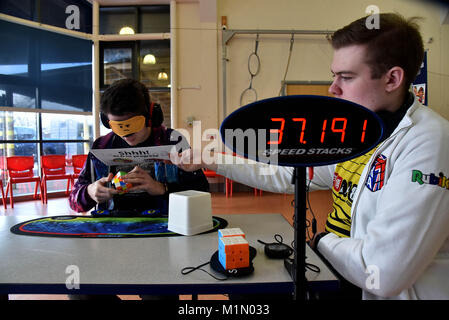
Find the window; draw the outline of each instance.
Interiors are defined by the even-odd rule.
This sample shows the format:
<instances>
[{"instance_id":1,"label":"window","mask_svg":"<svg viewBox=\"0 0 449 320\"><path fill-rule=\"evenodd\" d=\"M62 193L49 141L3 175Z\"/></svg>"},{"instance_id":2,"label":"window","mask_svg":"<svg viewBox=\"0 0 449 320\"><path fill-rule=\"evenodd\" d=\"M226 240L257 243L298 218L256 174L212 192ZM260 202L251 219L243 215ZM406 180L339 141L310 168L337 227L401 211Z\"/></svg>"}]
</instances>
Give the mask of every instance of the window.
<instances>
[{"instance_id":1,"label":"window","mask_svg":"<svg viewBox=\"0 0 449 320\"><path fill-rule=\"evenodd\" d=\"M23 0L19 1L15 0L2 0L0 3L0 12L9 15L28 20L35 20L36 6L36 0Z\"/></svg>"},{"instance_id":2,"label":"window","mask_svg":"<svg viewBox=\"0 0 449 320\"><path fill-rule=\"evenodd\" d=\"M11 84L3 83L0 82L0 107L7 107L28 108L32 109L36 108L36 91L34 86L24 84L20 86Z\"/></svg>"},{"instance_id":3,"label":"window","mask_svg":"<svg viewBox=\"0 0 449 320\"><path fill-rule=\"evenodd\" d=\"M70 29L86 33L92 33L92 5L89 0L4 0L0 0L0 11L1 13L27 20L36 21L46 24L63 28L70 26ZM73 17L79 18L79 23L73 23Z\"/></svg>"},{"instance_id":4,"label":"window","mask_svg":"<svg viewBox=\"0 0 449 320\"><path fill-rule=\"evenodd\" d=\"M92 45L91 41L83 40L46 32L44 36L39 39L40 57L40 80L41 108L43 109L92 112Z\"/></svg>"},{"instance_id":5,"label":"window","mask_svg":"<svg viewBox=\"0 0 449 320\"><path fill-rule=\"evenodd\" d=\"M139 80L145 84L150 88L167 88L170 83L170 78L162 79L158 77L160 72L165 72L169 77L170 73L170 40L155 40L153 41L139 41L139 47L140 51L139 58L139 62L140 76ZM155 63L145 63L144 59L147 55L151 55L155 58Z\"/></svg>"},{"instance_id":6,"label":"window","mask_svg":"<svg viewBox=\"0 0 449 320\"><path fill-rule=\"evenodd\" d=\"M124 6L118 7L100 7L100 34L118 34L123 26L131 27L135 33L166 33L170 32L170 7L167 5L155 5L151 6L142 6L128 7Z\"/></svg>"},{"instance_id":7,"label":"window","mask_svg":"<svg viewBox=\"0 0 449 320\"><path fill-rule=\"evenodd\" d=\"M89 137L92 136L92 126L89 121L91 121L91 117L82 115L71 115L63 120L59 114L54 114L48 113L46 114L42 114L42 140L89 140Z\"/></svg>"},{"instance_id":8,"label":"window","mask_svg":"<svg viewBox=\"0 0 449 320\"><path fill-rule=\"evenodd\" d=\"M127 26L133 29L134 33L138 33L137 22L137 8L133 7L101 7L100 10L100 18L99 16L100 23L99 30L100 34L119 34L121 28Z\"/></svg>"},{"instance_id":9,"label":"window","mask_svg":"<svg viewBox=\"0 0 449 320\"><path fill-rule=\"evenodd\" d=\"M40 155L51 154L65 154L69 159L72 154L82 154L88 152L92 139L92 43L88 40L84 40L16 24L0 20L0 36L6 44L0 52L0 156L33 155L35 160L35 175L40 173ZM34 192L33 187L19 184L15 186L14 195L20 195ZM58 191L67 189L64 181L55 181L48 184L48 191ZM2 170L2 178L5 179L5 170Z\"/></svg>"},{"instance_id":10,"label":"window","mask_svg":"<svg viewBox=\"0 0 449 320\"><path fill-rule=\"evenodd\" d=\"M4 92L2 100L6 103L0 107L13 107L58 110L92 112L92 41L84 40L22 26L4 21L0 21L0 38L11 39L6 46L2 47L0 55L0 90Z\"/></svg>"},{"instance_id":11,"label":"window","mask_svg":"<svg viewBox=\"0 0 449 320\"><path fill-rule=\"evenodd\" d=\"M100 48L100 54L102 62L101 73L101 87L105 88L114 82L121 79L128 78L133 78L137 79L146 85L152 91L157 88L164 89L169 88L170 78L161 79L158 73L165 72L169 77L170 73L170 40L145 40L147 41L123 42L102 42ZM147 62L145 58L148 54L152 56L151 62Z\"/></svg>"},{"instance_id":12,"label":"window","mask_svg":"<svg viewBox=\"0 0 449 320\"><path fill-rule=\"evenodd\" d=\"M39 173L40 156L47 154L65 154L69 157L74 154L88 153L93 135L92 96L92 41L54 33L0 20L0 37L2 41L2 50L0 50L0 156L19 155L33 155L35 159L35 174ZM165 125L170 126L170 40L148 40L146 41L110 42L105 41L100 43L101 60L100 75L100 86L102 90L118 79L127 78L137 79L147 85L152 100L161 105L165 119ZM1 0L0 5L0 12L12 16L87 33L92 33L92 1L82 0ZM100 34L117 34L122 26L131 26L136 33L170 33L170 8L167 4L155 6L117 7L100 8ZM78 13L70 9L74 5L79 11L80 22L78 27L67 24L71 16ZM65 190L64 181L54 181L48 185L49 190ZM155 56L155 64L147 64L143 59L148 53ZM165 71L169 78L161 80L158 74ZM27 193L31 188L18 190L19 194Z\"/></svg>"},{"instance_id":13,"label":"window","mask_svg":"<svg viewBox=\"0 0 449 320\"><path fill-rule=\"evenodd\" d=\"M2 38L2 48L10 48L7 50L0 50L0 74L13 76L24 77L29 77L29 66L30 40L25 36L17 33L15 34L13 33L1 32ZM5 27L10 26L9 24L4 24Z\"/></svg>"},{"instance_id":14,"label":"window","mask_svg":"<svg viewBox=\"0 0 449 320\"><path fill-rule=\"evenodd\" d=\"M36 141L38 140L37 119L37 114L21 112L0 112L0 131L1 145L0 149L2 153L1 156L26 155L37 155L36 148Z\"/></svg>"},{"instance_id":15,"label":"window","mask_svg":"<svg viewBox=\"0 0 449 320\"><path fill-rule=\"evenodd\" d=\"M92 5L86 0L38 0L40 7L40 21L43 23L63 28L67 28L86 33L92 33ZM79 22L74 20L79 18Z\"/></svg>"},{"instance_id":16,"label":"window","mask_svg":"<svg viewBox=\"0 0 449 320\"><path fill-rule=\"evenodd\" d=\"M91 115L65 115L49 113L40 113L18 112L2 111L0 114L0 156L34 156L35 162L35 174L39 174L39 155L56 154L62 154L66 155L68 161L75 154L84 154L89 152L93 130L92 126L93 118ZM60 191L65 190L66 186L64 180L48 181L48 191ZM15 195L27 194L29 190L35 190L28 186L22 186L18 185L15 191ZM3 169L2 175L2 179L6 180L6 173Z\"/></svg>"},{"instance_id":17,"label":"window","mask_svg":"<svg viewBox=\"0 0 449 320\"><path fill-rule=\"evenodd\" d=\"M150 6L140 7L139 24L139 33L170 33L170 7L165 5L154 6Z\"/></svg>"},{"instance_id":18,"label":"window","mask_svg":"<svg viewBox=\"0 0 449 320\"><path fill-rule=\"evenodd\" d=\"M170 126L170 47L170 40L163 39L159 40L120 41L112 42L104 41L100 43L100 56L101 60L100 75L100 86L102 91L115 81L126 78L134 78L145 84L149 90L151 100L161 105L164 115L164 125ZM100 34L118 34L121 28L127 26L133 28L135 33L159 33L170 32L170 8L166 4L156 6L120 7L108 7L100 8ZM99 133L103 134L109 131L102 126ZM160 73L165 73L167 78L160 77Z\"/></svg>"},{"instance_id":19,"label":"window","mask_svg":"<svg viewBox=\"0 0 449 320\"><path fill-rule=\"evenodd\" d=\"M103 65L100 68L100 85L103 89L118 80L128 78L136 78L138 73L135 67L133 69L133 61L135 60L136 44L132 42L102 42L100 45L100 57Z\"/></svg>"}]
</instances>

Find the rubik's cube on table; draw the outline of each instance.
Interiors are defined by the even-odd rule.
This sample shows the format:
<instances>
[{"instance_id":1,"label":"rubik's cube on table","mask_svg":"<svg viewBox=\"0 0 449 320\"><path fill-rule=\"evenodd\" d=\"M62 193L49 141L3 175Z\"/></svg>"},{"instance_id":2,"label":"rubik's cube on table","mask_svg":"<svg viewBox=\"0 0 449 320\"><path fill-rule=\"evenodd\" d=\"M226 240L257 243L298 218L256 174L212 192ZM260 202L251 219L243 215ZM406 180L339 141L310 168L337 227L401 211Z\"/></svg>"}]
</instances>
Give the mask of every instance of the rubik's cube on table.
<instances>
[{"instance_id":1,"label":"rubik's cube on table","mask_svg":"<svg viewBox=\"0 0 449 320\"><path fill-rule=\"evenodd\" d=\"M122 194L127 193L132 186L133 185L129 183L125 183L123 180L123 178L127 173L123 171L119 171L114 177L112 180L112 184L114 185L115 189L119 191L119 194Z\"/></svg>"},{"instance_id":2,"label":"rubik's cube on table","mask_svg":"<svg viewBox=\"0 0 449 320\"><path fill-rule=\"evenodd\" d=\"M228 270L249 267L249 244L246 239L245 235L240 228L230 228L226 229L220 229L218 233L219 238L218 253L219 262L220 262L224 269Z\"/></svg>"}]
</instances>

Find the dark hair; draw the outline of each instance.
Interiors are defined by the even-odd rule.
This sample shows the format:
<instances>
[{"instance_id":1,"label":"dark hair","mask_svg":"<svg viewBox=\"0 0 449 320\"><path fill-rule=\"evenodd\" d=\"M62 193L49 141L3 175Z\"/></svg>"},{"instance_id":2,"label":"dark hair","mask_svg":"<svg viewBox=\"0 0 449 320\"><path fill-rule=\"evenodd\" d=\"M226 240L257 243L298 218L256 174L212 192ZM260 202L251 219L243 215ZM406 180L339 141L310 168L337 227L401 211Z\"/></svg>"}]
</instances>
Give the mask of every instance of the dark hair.
<instances>
[{"instance_id":1,"label":"dark hair","mask_svg":"<svg viewBox=\"0 0 449 320\"><path fill-rule=\"evenodd\" d=\"M104 114L111 114L119 116L127 114L146 115L149 113L150 103L150 99L148 91L145 85L133 79L123 79L115 82L105 90L101 97L100 104L100 111Z\"/></svg>"},{"instance_id":2,"label":"dark hair","mask_svg":"<svg viewBox=\"0 0 449 320\"><path fill-rule=\"evenodd\" d=\"M331 37L330 41L334 49L338 49L344 47L352 45L366 45L366 62L371 68L372 78L379 78L392 67L397 66L401 67L404 71L405 75L405 89L408 90L410 85L418 74L424 55L424 48L422 39L417 21L422 18L414 17L407 20L401 15L394 13L382 13L378 15L379 21L379 28L375 28L369 29L366 24L368 16L357 20L333 33Z\"/></svg>"}]
</instances>

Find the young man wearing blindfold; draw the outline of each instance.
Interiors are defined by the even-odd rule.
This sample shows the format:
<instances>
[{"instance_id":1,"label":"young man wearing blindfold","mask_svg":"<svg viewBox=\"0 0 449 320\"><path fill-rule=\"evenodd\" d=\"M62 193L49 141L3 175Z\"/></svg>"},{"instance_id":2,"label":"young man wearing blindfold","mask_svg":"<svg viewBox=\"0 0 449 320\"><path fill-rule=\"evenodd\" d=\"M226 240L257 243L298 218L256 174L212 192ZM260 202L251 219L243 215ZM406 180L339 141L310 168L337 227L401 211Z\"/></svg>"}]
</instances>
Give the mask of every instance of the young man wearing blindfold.
<instances>
[{"instance_id":1,"label":"young man wearing blindfold","mask_svg":"<svg viewBox=\"0 0 449 320\"><path fill-rule=\"evenodd\" d=\"M69 200L71 208L78 212L85 212L97 205L99 210L134 210L138 212L153 209L159 210L163 214L168 214L168 193L186 190L192 190L209 191L209 185L202 171L186 172L172 165L157 162L142 166L128 167L124 166L108 167L89 153L87 160L70 196ZM130 79L124 79L116 82L105 90L101 98L101 121L106 128L113 129L110 133L97 139L93 144L91 149L101 149L143 147L171 145L183 146L184 150L189 148L188 144L177 132L175 137L181 137L176 141L171 141L170 137L174 133L173 129L167 128L162 124L163 116L160 106L151 102L147 88L140 82ZM123 181L132 185L126 194L121 194L109 184L118 170L127 172Z\"/></svg>"}]
</instances>

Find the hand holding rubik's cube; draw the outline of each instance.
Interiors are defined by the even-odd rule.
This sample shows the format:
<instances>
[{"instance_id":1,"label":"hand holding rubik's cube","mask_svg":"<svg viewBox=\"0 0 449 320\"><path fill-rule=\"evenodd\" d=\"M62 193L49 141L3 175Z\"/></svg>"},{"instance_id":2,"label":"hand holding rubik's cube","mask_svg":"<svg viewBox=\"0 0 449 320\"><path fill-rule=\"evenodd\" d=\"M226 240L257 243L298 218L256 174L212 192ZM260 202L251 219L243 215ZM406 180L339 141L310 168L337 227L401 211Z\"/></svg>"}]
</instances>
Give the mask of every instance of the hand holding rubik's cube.
<instances>
[{"instance_id":1,"label":"hand holding rubik's cube","mask_svg":"<svg viewBox=\"0 0 449 320\"><path fill-rule=\"evenodd\" d=\"M132 186L132 184L124 182L123 178L127 173L123 171L119 171L114 177L113 176L112 183L116 190L119 191L119 194L123 194L127 193Z\"/></svg>"}]
</instances>

